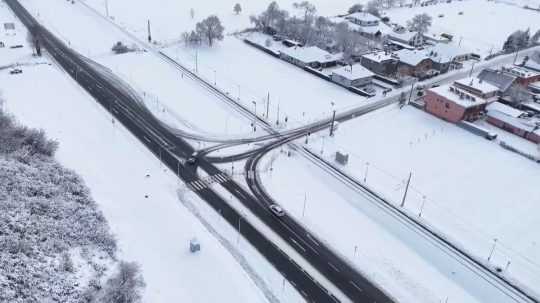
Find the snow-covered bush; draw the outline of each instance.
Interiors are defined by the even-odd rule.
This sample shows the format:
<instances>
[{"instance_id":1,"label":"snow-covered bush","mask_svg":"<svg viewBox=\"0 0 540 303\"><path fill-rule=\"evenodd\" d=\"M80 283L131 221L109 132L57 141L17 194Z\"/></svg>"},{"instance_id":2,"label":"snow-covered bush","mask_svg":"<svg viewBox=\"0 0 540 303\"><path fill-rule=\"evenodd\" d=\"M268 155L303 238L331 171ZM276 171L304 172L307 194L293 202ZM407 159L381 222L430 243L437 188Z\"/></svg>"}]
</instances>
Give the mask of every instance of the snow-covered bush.
<instances>
[{"instance_id":1,"label":"snow-covered bush","mask_svg":"<svg viewBox=\"0 0 540 303\"><path fill-rule=\"evenodd\" d=\"M80 177L74 172L63 168L53 157L58 144L46 138L44 132L27 128L16 124L12 118L0 111L0 302L20 303L47 302L85 302L86 294L91 290L98 294L113 265L117 263L115 256L117 248L106 221ZM144 284L135 284L139 288ZM94 281L92 285L86 281ZM89 275L92 279L86 279Z\"/></svg>"}]
</instances>

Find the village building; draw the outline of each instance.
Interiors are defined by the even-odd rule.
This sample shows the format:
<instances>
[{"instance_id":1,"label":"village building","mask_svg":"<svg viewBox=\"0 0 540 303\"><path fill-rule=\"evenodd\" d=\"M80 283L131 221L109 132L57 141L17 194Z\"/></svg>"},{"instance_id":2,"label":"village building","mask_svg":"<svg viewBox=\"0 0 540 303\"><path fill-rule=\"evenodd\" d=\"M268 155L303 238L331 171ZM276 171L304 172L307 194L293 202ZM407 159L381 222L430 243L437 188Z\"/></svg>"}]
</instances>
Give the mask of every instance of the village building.
<instances>
[{"instance_id":1,"label":"village building","mask_svg":"<svg viewBox=\"0 0 540 303\"><path fill-rule=\"evenodd\" d=\"M512 75L516 77L517 79L517 83L522 86L526 87L530 84L535 82L540 81L540 72L528 69L524 67L514 65L512 66L505 66L501 68L501 71Z\"/></svg>"},{"instance_id":2,"label":"village building","mask_svg":"<svg viewBox=\"0 0 540 303\"><path fill-rule=\"evenodd\" d=\"M529 59L520 66L522 66L527 69L538 72L540 72L540 62L539 62Z\"/></svg>"},{"instance_id":3,"label":"village building","mask_svg":"<svg viewBox=\"0 0 540 303\"><path fill-rule=\"evenodd\" d=\"M333 70L331 76L332 81L346 87L361 87L369 84L372 82L374 74L366 68L358 64L346 66Z\"/></svg>"},{"instance_id":4,"label":"village building","mask_svg":"<svg viewBox=\"0 0 540 303\"><path fill-rule=\"evenodd\" d=\"M438 117L450 122L456 123L463 120L468 121L474 121L483 114L487 105L497 100L496 94L497 88L487 83L480 83L471 78L461 81L457 81L452 84L428 89L424 97L425 107L426 111Z\"/></svg>"},{"instance_id":5,"label":"village building","mask_svg":"<svg viewBox=\"0 0 540 303\"><path fill-rule=\"evenodd\" d=\"M454 81L454 86L455 86L472 94L475 96L485 99L490 99L495 97L496 98L499 92L498 88L495 86L483 81L480 79L472 77L462 79Z\"/></svg>"},{"instance_id":6,"label":"village building","mask_svg":"<svg viewBox=\"0 0 540 303\"><path fill-rule=\"evenodd\" d=\"M477 77L480 80L488 83L495 86L499 89L499 93L501 96L505 96L509 94L511 88L517 86L517 77L507 73L505 73L499 70L489 68L485 68L487 69L482 70Z\"/></svg>"},{"instance_id":7,"label":"village building","mask_svg":"<svg viewBox=\"0 0 540 303\"><path fill-rule=\"evenodd\" d=\"M342 54L333 54L314 46L309 47L297 47L284 49L280 51L280 58L286 61L303 68L305 67L318 68L325 68L335 66L342 58Z\"/></svg>"},{"instance_id":8,"label":"village building","mask_svg":"<svg viewBox=\"0 0 540 303\"><path fill-rule=\"evenodd\" d=\"M360 64L376 74L387 76L395 74L397 70L398 60L397 56L387 52L382 51L380 52L370 53L361 56Z\"/></svg>"},{"instance_id":9,"label":"village building","mask_svg":"<svg viewBox=\"0 0 540 303\"><path fill-rule=\"evenodd\" d=\"M539 81L529 84L528 88L531 92L536 94L540 94L540 81Z\"/></svg>"},{"instance_id":10,"label":"village building","mask_svg":"<svg viewBox=\"0 0 540 303\"><path fill-rule=\"evenodd\" d=\"M516 109L504 104L496 102L487 107L487 122L504 130L526 139L540 145L540 119L527 118L525 112Z\"/></svg>"},{"instance_id":11,"label":"village building","mask_svg":"<svg viewBox=\"0 0 540 303\"><path fill-rule=\"evenodd\" d=\"M422 35L416 32L404 31L406 32L398 32L392 31L394 32L389 33L387 37L388 37L388 42L395 45L399 47L399 48L412 49L425 45L425 37Z\"/></svg>"},{"instance_id":12,"label":"village building","mask_svg":"<svg viewBox=\"0 0 540 303\"><path fill-rule=\"evenodd\" d=\"M399 59L397 70L398 75L403 76L410 76L419 78L424 79L434 75L433 62L424 52L420 51L413 51L404 49L395 53Z\"/></svg>"}]
</instances>

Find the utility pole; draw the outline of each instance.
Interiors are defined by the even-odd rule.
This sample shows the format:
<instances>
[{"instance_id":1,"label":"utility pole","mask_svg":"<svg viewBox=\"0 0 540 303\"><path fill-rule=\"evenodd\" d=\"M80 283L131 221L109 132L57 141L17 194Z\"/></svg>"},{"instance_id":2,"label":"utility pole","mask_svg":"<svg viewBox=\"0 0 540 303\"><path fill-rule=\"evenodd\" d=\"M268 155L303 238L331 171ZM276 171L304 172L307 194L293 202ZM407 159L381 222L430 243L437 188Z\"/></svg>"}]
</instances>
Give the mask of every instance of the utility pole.
<instances>
[{"instance_id":1,"label":"utility pole","mask_svg":"<svg viewBox=\"0 0 540 303\"><path fill-rule=\"evenodd\" d=\"M410 101L411 101L414 89L414 86L418 80L417 79L412 83L411 88L411 90L407 104L408 103L410 103Z\"/></svg>"},{"instance_id":2,"label":"utility pole","mask_svg":"<svg viewBox=\"0 0 540 303\"><path fill-rule=\"evenodd\" d=\"M276 125L279 125L280 113L280 106L278 102L277 109L277 116Z\"/></svg>"},{"instance_id":3,"label":"utility pole","mask_svg":"<svg viewBox=\"0 0 540 303\"><path fill-rule=\"evenodd\" d=\"M148 41L149 43L152 42L151 29L150 20L148 20L147 23L148 37Z\"/></svg>"},{"instance_id":4,"label":"utility pole","mask_svg":"<svg viewBox=\"0 0 540 303\"><path fill-rule=\"evenodd\" d=\"M470 74L469 72L469 77L473 77L472 76L474 69L474 67L476 62L473 62L472 66L471 67Z\"/></svg>"},{"instance_id":5,"label":"utility pole","mask_svg":"<svg viewBox=\"0 0 540 303\"><path fill-rule=\"evenodd\" d=\"M305 213L307 198L307 193L305 193L304 200L302 215L302 219L304 217Z\"/></svg>"},{"instance_id":6,"label":"utility pole","mask_svg":"<svg viewBox=\"0 0 540 303\"><path fill-rule=\"evenodd\" d=\"M335 120L336 112L334 109L333 114L332 121L330 129L330 137L333 137L334 135L334 128Z\"/></svg>"},{"instance_id":7,"label":"utility pole","mask_svg":"<svg viewBox=\"0 0 540 303\"><path fill-rule=\"evenodd\" d=\"M399 206L404 207L408 191L410 184L410 183L412 176L412 172L411 172L408 179L406 187L402 201L401 205Z\"/></svg>"},{"instance_id":8,"label":"utility pole","mask_svg":"<svg viewBox=\"0 0 540 303\"><path fill-rule=\"evenodd\" d=\"M267 120L269 118L269 114L270 100L270 93L268 93L267 100L266 116Z\"/></svg>"}]
</instances>

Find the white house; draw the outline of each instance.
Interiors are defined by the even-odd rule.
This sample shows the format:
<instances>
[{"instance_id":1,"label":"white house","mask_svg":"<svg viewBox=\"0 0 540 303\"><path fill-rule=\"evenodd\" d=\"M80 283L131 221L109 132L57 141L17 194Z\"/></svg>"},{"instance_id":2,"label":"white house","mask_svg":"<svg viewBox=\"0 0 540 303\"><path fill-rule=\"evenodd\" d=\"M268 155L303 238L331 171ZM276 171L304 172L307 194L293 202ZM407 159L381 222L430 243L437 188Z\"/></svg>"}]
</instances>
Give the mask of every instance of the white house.
<instances>
[{"instance_id":1,"label":"white house","mask_svg":"<svg viewBox=\"0 0 540 303\"><path fill-rule=\"evenodd\" d=\"M333 54L314 46L309 47L296 47L284 49L280 51L280 58L284 60L300 67L304 67L308 66L314 68L323 68L328 67L335 66L340 59L341 61L342 55L340 54Z\"/></svg>"},{"instance_id":2,"label":"white house","mask_svg":"<svg viewBox=\"0 0 540 303\"><path fill-rule=\"evenodd\" d=\"M361 26L378 26L380 21L379 18L369 13L365 12L358 12L349 15L345 17L345 18L353 23L354 23Z\"/></svg>"},{"instance_id":3,"label":"white house","mask_svg":"<svg viewBox=\"0 0 540 303\"><path fill-rule=\"evenodd\" d=\"M366 68L359 64L357 64L350 66L345 66L332 71L331 77L332 81L346 87L358 87L366 85L371 83L373 78L374 74Z\"/></svg>"}]
</instances>

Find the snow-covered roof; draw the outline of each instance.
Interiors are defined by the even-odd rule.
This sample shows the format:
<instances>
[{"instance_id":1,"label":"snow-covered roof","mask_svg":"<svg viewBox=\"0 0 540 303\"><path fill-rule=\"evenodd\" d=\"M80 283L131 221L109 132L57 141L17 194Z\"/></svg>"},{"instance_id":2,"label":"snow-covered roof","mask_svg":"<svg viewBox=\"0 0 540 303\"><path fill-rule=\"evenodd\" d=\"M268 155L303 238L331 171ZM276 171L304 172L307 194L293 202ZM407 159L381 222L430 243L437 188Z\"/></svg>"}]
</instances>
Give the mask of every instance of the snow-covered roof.
<instances>
[{"instance_id":1,"label":"snow-covered roof","mask_svg":"<svg viewBox=\"0 0 540 303\"><path fill-rule=\"evenodd\" d=\"M523 115L525 113L522 111L514 108L499 102L493 102L493 103L487 106L486 108L488 112L495 111L497 111L505 114L512 117L517 118Z\"/></svg>"},{"instance_id":2,"label":"snow-covered roof","mask_svg":"<svg viewBox=\"0 0 540 303\"><path fill-rule=\"evenodd\" d=\"M500 91L505 92L512 86L516 79L515 76L492 69L487 68L481 71L478 78L485 82L489 83L499 88Z\"/></svg>"},{"instance_id":3,"label":"snow-covered roof","mask_svg":"<svg viewBox=\"0 0 540 303\"><path fill-rule=\"evenodd\" d=\"M420 63L425 59L429 59L425 52L421 51L413 50L403 49L401 50L400 50L395 53L399 58L400 61L409 65L414 66L418 65Z\"/></svg>"},{"instance_id":4,"label":"snow-covered roof","mask_svg":"<svg viewBox=\"0 0 540 303\"><path fill-rule=\"evenodd\" d=\"M376 22L380 20L379 18L369 13L365 12L356 12L345 17L348 18L355 19L360 21L369 22Z\"/></svg>"},{"instance_id":5,"label":"snow-covered roof","mask_svg":"<svg viewBox=\"0 0 540 303\"><path fill-rule=\"evenodd\" d=\"M540 72L523 67L514 65L512 66L506 66L502 67L502 70L518 77L523 78L528 78L535 77L539 75L540 75Z\"/></svg>"},{"instance_id":6,"label":"snow-covered roof","mask_svg":"<svg viewBox=\"0 0 540 303\"><path fill-rule=\"evenodd\" d=\"M396 60L396 59L391 53L382 51L380 52L371 53L363 55L362 56L362 57L370 60L376 62L380 63L385 61L392 60Z\"/></svg>"},{"instance_id":7,"label":"snow-covered roof","mask_svg":"<svg viewBox=\"0 0 540 303\"><path fill-rule=\"evenodd\" d=\"M402 41L409 41L413 39L418 33L416 32L405 31L401 33L400 33L393 31L389 34L389 38L392 39L398 39Z\"/></svg>"},{"instance_id":8,"label":"snow-covered roof","mask_svg":"<svg viewBox=\"0 0 540 303\"><path fill-rule=\"evenodd\" d=\"M433 61L440 62L448 62L452 61L456 57L472 53L471 51L465 48L459 47L452 44L441 43L437 43L437 44L430 48L426 49L427 54L431 57Z\"/></svg>"},{"instance_id":9,"label":"snow-covered roof","mask_svg":"<svg viewBox=\"0 0 540 303\"><path fill-rule=\"evenodd\" d=\"M469 93L464 90L448 84L449 85L438 86L440 87L430 88L429 90L445 98L450 101L463 107L464 108L468 108L477 106L495 101L495 98L484 99L473 95Z\"/></svg>"},{"instance_id":10,"label":"snow-covered roof","mask_svg":"<svg viewBox=\"0 0 540 303\"><path fill-rule=\"evenodd\" d=\"M361 79L373 76L374 74L370 71L364 67L359 64L354 64L356 65L349 66L345 66L335 70L333 70L333 74L335 74L343 77L350 80L354 80Z\"/></svg>"},{"instance_id":11,"label":"snow-covered roof","mask_svg":"<svg viewBox=\"0 0 540 303\"><path fill-rule=\"evenodd\" d=\"M540 123L540 121L521 118L510 116L502 112L498 111L489 111L487 114L488 117L492 117L516 128L529 132L533 132L540 135L540 130L536 124L536 123Z\"/></svg>"},{"instance_id":12,"label":"snow-covered roof","mask_svg":"<svg viewBox=\"0 0 540 303\"><path fill-rule=\"evenodd\" d=\"M281 52L291 57L301 61L305 63L313 63L317 62L322 63L333 62L339 60L342 54L332 54L315 46L311 46L309 47L295 47L281 50Z\"/></svg>"},{"instance_id":13,"label":"snow-covered roof","mask_svg":"<svg viewBox=\"0 0 540 303\"><path fill-rule=\"evenodd\" d=\"M531 59L524 64L524 66L525 68L536 71L540 72L540 62L537 62Z\"/></svg>"},{"instance_id":14,"label":"snow-covered roof","mask_svg":"<svg viewBox=\"0 0 540 303\"><path fill-rule=\"evenodd\" d=\"M466 78L460 79L455 81L457 84L471 88L472 88L478 91L482 94L487 94L499 91L498 87L495 86L491 84L486 81L481 81L483 80L473 77L468 77Z\"/></svg>"}]
</instances>

